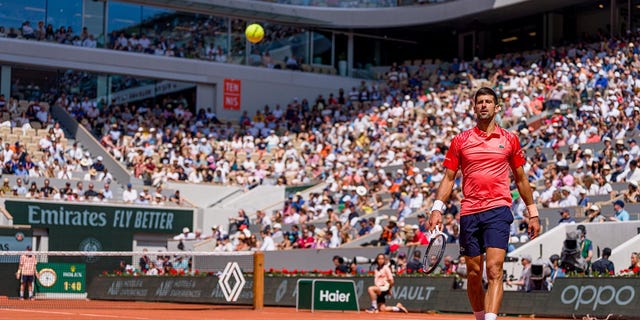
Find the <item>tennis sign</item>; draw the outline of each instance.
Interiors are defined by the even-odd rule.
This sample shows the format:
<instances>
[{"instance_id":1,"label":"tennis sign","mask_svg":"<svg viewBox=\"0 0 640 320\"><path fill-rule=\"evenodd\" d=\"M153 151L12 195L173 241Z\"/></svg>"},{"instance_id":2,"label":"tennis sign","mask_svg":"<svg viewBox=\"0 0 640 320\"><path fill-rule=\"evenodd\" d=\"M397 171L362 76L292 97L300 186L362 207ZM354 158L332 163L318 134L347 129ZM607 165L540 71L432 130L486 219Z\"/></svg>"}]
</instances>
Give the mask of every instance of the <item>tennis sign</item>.
<instances>
[{"instance_id":1,"label":"tennis sign","mask_svg":"<svg viewBox=\"0 0 640 320\"><path fill-rule=\"evenodd\" d=\"M300 279L297 283L297 292L296 309L325 310L334 310L345 311L347 310L358 311L359 307L358 298L354 281L350 280L322 279Z\"/></svg>"}]
</instances>

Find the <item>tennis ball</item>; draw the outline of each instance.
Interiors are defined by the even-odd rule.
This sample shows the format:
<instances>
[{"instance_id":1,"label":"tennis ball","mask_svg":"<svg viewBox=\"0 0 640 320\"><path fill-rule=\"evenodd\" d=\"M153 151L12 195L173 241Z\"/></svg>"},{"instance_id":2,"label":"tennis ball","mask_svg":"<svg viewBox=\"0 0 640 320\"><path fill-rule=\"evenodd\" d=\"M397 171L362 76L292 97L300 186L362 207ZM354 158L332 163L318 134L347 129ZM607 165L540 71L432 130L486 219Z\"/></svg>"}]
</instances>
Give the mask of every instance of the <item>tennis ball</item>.
<instances>
[{"instance_id":1,"label":"tennis ball","mask_svg":"<svg viewBox=\"0 0 640 320\"><path fill-rule=\"evenodd\" d=\"M255 44L259 42L263 39L264 35L264 29L258 24L252 24L246 27L245 34L248 41Z\"/></svg>"}]
</instances>

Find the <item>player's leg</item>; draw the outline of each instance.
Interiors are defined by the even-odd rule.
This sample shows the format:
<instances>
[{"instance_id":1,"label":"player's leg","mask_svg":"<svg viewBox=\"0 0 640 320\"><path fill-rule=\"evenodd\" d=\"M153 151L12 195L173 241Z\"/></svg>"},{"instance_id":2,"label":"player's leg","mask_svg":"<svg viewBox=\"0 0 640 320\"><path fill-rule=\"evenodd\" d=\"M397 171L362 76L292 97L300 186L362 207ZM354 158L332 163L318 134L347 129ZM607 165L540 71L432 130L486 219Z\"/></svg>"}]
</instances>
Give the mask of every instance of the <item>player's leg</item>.
<instances>
[{"instance_id":1,"label":"player's leg","mask_svg":"<svg viewBox=\"0 0 640 320\"><path fill-rule=\"evenodd\" d=\"M490 210L479 217L482 219L484 234L484 243L487 255L486 259L487 279L489 283L485 300L486 313L485 320L495 320L502 301L503 293L503 265L508 243L510 232L510 226L513 221L513 215L509 207L501 207Z\"/></svg>"},{"instance_id":2,"label":"player's leg","mask_svg":"<svg viewBox=\"0 0 640 320\"><path fill-rule=\"evenodd\" d=\"M504 249L490 247L486 249L487 253L486 262L488 285L485 301L485 309L488 314L497 314L501 304L503 295L503 263L505 258L506 252Z\"/></svg>"},{"instance_id":3,"label":"player's leg","mask_svg":"<svg viewBox=\"0 0 640 320\"><path fill-rule=\"evenodd\" d=\"M460 231L460 253L466 257L467 269L467 294L475 316L476 320L484 320L485 294L482 281L483 271L483 255L482 257L483 240L479 226L478 214L461 216L460 221L461 226Z\"/></svg>"},{"instance_id":4,"label":"player's leg","mask_svg":"<svg viewBox=\"0 0 640 320\"><path fill-rule=\"evenodd\" d=\"M483 286L483 255L478 255L476 256L466 256L467 270L467 292L469 300L477 320L483 320L485 315L485 292Z\"/></svg>"}]
</instances>

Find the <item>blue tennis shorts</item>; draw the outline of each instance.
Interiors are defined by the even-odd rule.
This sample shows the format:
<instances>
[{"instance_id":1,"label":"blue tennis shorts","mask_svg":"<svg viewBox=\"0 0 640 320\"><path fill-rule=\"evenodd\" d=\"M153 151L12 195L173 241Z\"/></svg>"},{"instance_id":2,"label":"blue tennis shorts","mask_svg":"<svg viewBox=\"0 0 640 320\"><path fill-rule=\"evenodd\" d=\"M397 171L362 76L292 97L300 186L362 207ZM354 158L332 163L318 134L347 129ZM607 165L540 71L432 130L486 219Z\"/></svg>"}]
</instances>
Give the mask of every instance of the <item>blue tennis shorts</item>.
<instances>
[{"instance_id":1,"label":"blue tennis shorts","mask_svg":"<svg viewBox=\"0 0 640 320\"><path fill-rule=\"evenodd\" d=\"M478 256L486 252L486 247L498 248L506 250L507 248L510 235L510 226L514 220L513 215L510 208L506 206L501 206L477 213L463 216L460 219L460 251L461 255L472 257Z\"/></svg>"}]
</instances>

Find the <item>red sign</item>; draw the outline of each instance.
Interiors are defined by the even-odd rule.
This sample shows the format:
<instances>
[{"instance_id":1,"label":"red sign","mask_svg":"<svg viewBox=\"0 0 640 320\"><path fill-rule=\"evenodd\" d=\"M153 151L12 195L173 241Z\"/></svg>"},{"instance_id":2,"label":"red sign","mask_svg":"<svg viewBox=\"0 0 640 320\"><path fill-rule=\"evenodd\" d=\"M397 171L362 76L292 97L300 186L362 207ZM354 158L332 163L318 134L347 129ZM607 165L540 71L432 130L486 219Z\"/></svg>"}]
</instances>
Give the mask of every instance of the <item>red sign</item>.
<instances>
[{"instance_id":1,"label":"red sign","mask_svg":"<svg viewBox=\"0 0 640 320\"><path fill-rule=\"evenodd\" d=\"M241 104L241 80L231 79L224 79L223 108L229 110L240 110Z\"/></svg>"}]
</instances>

